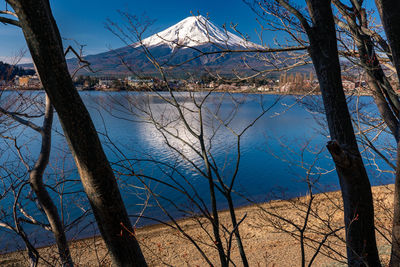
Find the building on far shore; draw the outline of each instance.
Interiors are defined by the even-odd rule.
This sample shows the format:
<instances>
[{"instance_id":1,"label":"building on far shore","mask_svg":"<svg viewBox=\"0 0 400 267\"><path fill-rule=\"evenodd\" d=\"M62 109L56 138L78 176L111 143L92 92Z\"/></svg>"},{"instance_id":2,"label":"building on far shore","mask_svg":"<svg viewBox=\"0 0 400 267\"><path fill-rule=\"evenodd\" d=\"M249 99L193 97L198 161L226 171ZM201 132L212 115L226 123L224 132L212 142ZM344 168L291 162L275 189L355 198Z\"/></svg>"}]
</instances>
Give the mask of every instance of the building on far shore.
<instances>
[{"instance_id":1,"label":"building on far shore","mask_svg":"<svg viewBox=\"0 0 400 267\"><path fill-rule=\"evenodd\" d=\"M101 89L105 89L110 88L117 79L118 78L112 77L100 77L98 83L98 87Z\"/></svg>"},{"instance_id":2,"label":"building on far shore","mask_svg":"<svg viewBox=\"0 0 400 267\"><path fill-rule=\"evenodd\" d=\"M27 75L25 76L15 76L14 79L14 84L19 87L37 89L42 87L41 81L37 75Z\"/></svg>"},{"instance_id":3,"label":"building on far shore","mask_svg":"<svg viewBox=\"0 0 400 267\"><path fill-rule=\"evenodd\" d=\"M127 77L125 80L128 86L133 87L147 86L152 87L154 83L154 80L152 79L137 79L133 77Z\"/></svg>"}]
</instances>

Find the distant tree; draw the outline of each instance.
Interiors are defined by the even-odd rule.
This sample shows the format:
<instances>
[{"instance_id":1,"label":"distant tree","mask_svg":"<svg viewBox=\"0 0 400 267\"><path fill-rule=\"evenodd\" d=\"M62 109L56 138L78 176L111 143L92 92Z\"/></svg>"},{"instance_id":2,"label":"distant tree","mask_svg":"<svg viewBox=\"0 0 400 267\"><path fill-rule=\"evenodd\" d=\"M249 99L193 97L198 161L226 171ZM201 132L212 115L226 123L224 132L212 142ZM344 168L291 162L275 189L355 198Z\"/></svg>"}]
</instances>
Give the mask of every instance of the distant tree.
<instances>
[{"instance_id":1,"label":"distant tree","mask_svg":"<svg viewBox=\"0 0 400 267\"><path fill-rule=\"evenodd\" d=\"M295 81L295 78L292 72L288 77L287 80L287 82L291 83Z\"/></svg>"},{"instance_id":2,"label":"distant tree","mask_svg":"<svg viewBox=\"0 0 400 267\"><path fill-rule=\"evenodd\" d=\"M287 83L287 73L285 72L281 74L280 77L280 82L279 80L280 85L283 85Z\"/></svg>"},{"instance_id":3,"label":"distant tree","mask_svg":"<svg viewBox=\"0 0 400 267\"><path fill-rule=\"evenodd\" d=\"M32 70L26 70L17 66L11 65L0 61L0 80L4 80L8 81L12 80L15 76L34 75L36 71Z\"/></svg>"},{"instance_id":4,"label":"distant tree","mask_svg":"<svg viewBox=\"0 0 400 267\"><path fill-rule=\"evenodd\" d=\"M113 80L111 86L113 88L119 90L126 90L126 86L125 85L121 80L117 79L115 80Z\"/></svg>"},{"instance_id":5,"label":"distant tree","mask_svg":"<svg viewBox=\"0 0 400 267\"><path fill-rule=\"evenodd\" d=\"M208 73L205 73L201 75L200 80L201 82L205 83L209 83L213 81L216 81L217 80L215 76L213 76Z\"/></svg>"},{"instance_id":6,"label":"distant tree","mask_svg":"<svg viewBox=\"0 0 400 267\"><path fill-rule=\"evenodd\" d=\"M303 77L302 73L298 72L296 72L295 77L295 83L300 84L302 84L304 80Z\"/></svg>"}]
</instances>

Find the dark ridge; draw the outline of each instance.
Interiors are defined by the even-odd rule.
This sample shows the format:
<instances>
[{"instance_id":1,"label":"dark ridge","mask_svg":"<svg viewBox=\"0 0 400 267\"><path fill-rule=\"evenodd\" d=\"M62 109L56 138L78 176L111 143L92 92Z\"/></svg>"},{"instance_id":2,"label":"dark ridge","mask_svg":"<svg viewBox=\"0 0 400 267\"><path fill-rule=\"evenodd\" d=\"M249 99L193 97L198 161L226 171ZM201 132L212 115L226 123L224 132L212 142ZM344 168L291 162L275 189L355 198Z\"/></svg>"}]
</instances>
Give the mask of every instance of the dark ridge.
<instances>
[{"instance_id":1,"label":"dark ridge","mask_svg":"<svg viewBox=\"0 0 400 267\"><path fill-rule=\"evenodd\" d=\"M16 76L32 75L35 74L35 71L31 69L27 70L26 70L23 68L16 66L11 65L0 61L0 80L10 81L11 80Z\"/></svg>"}]
</instances>

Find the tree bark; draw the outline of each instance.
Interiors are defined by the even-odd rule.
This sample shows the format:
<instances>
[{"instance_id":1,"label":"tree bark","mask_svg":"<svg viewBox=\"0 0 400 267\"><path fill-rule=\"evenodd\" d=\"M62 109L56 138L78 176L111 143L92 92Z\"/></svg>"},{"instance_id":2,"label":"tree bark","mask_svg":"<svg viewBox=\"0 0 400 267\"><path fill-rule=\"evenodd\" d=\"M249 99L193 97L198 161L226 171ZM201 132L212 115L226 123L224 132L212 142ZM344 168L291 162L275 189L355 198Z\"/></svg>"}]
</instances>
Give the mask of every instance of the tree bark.
<instances>
[{"instance_id":1,"label":"tree bark","mask_svg":"<svg viewBox=\"0 0 400 267\"><path fill-rule=\"evenodd\" d=\"M62 126L81 178L83 186L93 210L100 231L110 252L113 263L117 266L147 266L136 238L127 229L132 229L131 223L127 214L114 174L106 157L95 128L89 114L72 82L64 56L62 43L58 28L52 14L48 0L7 0L18 16L20 25L22 29L31 54L44 88L58 114L60 122Z\"/></svg>"},{"instance_id":2,"label":"tree bark","mask_svg":"<svg viewBox=\"0 0 400 267\"><path fill-rule=\"evenodd\" d=\"M399 14L400 10L400 2L396 0L375 0L376 5L380 14L381 20L390 46L395 67L398 75L400 74L400 18Z\"/></svg>"},{"instance_id":3,"label":"tree bark","mask_svg":"<svg viewBox=\"0 0 400 267\"><path fill-rule=\"evenodd\" d=\"M336 33L330 0L308 0L307 2L313 26L306 29L310 44L309 52L313 62L319 82L329 128L331 139L327 146L334 160L340 183L343 198L348 262L349 266L381 266L376 245L374 222L374 213L371 188L370 184L357 144L342 85L337 46Z\"/></svg>"},{"instance_id":4,"label":"tree bark","mask_svg":"<svg viewBox=\"0 0 400 267\"><path fill-rule=\"evenodd\" d=\"M400 1L384 0L374 0L379 11L383 26L391 49L394 65L396 69L397 75L400 81L400 15ZM396 170L395 183L394 206L392 233L392 246L390 266L400 266L400 144L397 138L397 153ZM399 132L399 127L396 131Z\"/></svg>"},{"instance_id":5,"label":"tree bark","mask_svg":"<svg viewBox=\"0 0 400 267\"><path fill-rule=\"evenodd\" d=\"M359 6L353 4L351 12L341 1L335 0L333 2L342 16L347 22L345 25L341 20L337 20L338 26L348 31L351 35L356 45L361 66L367 75L367 81L369 86L372 91L374 100L381 116L391 131L397 142L399 140L398 125L400 102L385 74L377 56L372 38L374 35L368 28L368 23L367 12ZM390 50L387 44L384 40L380 40L381 45L386 47ZM358 19L360 23L356 23Z\"/></svg>"},{"instance_id":6,"label":"tree bark","mask_svg":"<svg viewBox=\"0 0 400 267\"><path fill-rule=\"evenodd\" d=\"M394 205L393 221L392 230L392 245L390 262L389 266L396 267L400 266L400 143L397 143L397 156L396 165L395 182L394 201L393 205Z\"/></svg>"},{"instance_id":7,"label":"tree bark","mask_svg":"<svg viewBox=\"0 0 400 267\"><path fill-rule=\"evenodd\" d=\"M67 241L63 224L60 219L57 208L50 196L43 183L43 175L49 161L51 146L51 136L53 117L53 108L48 97L46 95L46 108L43 126L41 133L42 137L42 144L40 154L35 164L34 168L30 171L29 178L30 185L37 197L39 202L45 213L50 224L57 246L62 264L62 266L68 267L72 267L73 263Z\"/></svg>"}]
</instances>

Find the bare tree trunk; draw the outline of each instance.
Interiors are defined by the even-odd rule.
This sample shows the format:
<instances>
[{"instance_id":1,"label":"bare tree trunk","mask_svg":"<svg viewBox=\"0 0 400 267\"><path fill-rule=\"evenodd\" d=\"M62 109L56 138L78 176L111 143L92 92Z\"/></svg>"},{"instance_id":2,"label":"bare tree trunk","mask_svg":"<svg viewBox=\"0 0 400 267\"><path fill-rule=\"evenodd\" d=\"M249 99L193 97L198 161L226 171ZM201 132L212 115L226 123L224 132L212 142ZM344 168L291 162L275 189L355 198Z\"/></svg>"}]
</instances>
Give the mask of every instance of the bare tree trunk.
<instances>
[{"instance_id":1,"label":"bare tree trunk","mask_svg":"<svg viewBox=\"0 0 400 267\"><path fill-rule=\"evenodd\" d=\"M400 2L395 0L375 0L377 8L378 8L392 54L392 56L399 80L400 78L400 8ZM400 266L400 169L400 144L397 138L397 159L395 183L394 206L394 210L392 232L392 246L390 266ZM397 128L397 136L399 136L399 128Z\"/></svg>"},{"instance_id":2,"label":"bare tree trunk","mask_svg":"<svg viewBox=\"0 0 400 267\"><path fill-rule=\"evenodd\" d=\"M398 75L400 74L400 18L399 14L400 10L400 2L396 0L375 0L376 5L380 14L381 18L387 38L390 46L395 67Z\"/></svg>"},{"instance_id":3,"label":"bare tree trunk","mask_svg":"<svg viewBox=\"0 0 400 267\"><path fill-rule=\"evenodd\" d=\"M42 144L39 157L30 173L29 179L31 187L34 191L42 208L43 208L51 227L51 231L53 232L59 252L60 258L63 266L69 267L73 266L73 263L65 234L65 230L58 213L57 208L50 196L43 183L43 174L48 164L50 155L51 145L51 136L53 117L53 108L49 99L46 95L46 105L45 116L43 126L41 133L42 137Z\"/></svg>"},{"instance_id":4,"label":"bare tree trunk","mask_svg":"<svg viewBox=\"0 0 400 267\"><path fill-rule=\"evenodd\" d=\"M398 126L400 103L399 99L392 87L385 74L377 56L372 38L374 36L379 40L380 45L388 50L390 49L387 43L381 38L377 38L377 34L369 30L367 13L358 0L352 0L352 7L350 11L340 0L334 0L333 2L342 16L348 22L345 24L337 18L338 26L347 30L351 35L357 47L358 52L358 56L360 60L361 66L366 72L368 84L372 90L374 100L381 116L391 131L397 142L399 138ZM388 51L387 56L390 57L390 51Z\"/></svg>"},{"instance_id":5,"label":"bare tree trunk","mask_svg":"<svg viewBox=\"0 0 400 267\"><path fill-rule=\"evenodd\" d=\"M398 111L395 106L389 105L390 98L384 95L386 88L393 89L387 80L381 67L374 53L373 57L367 57L373 59L369 61L377 63L367 69L367 73L369 86L373 89L373 95L375 102L382 117L394 136L397 144L397 158L396 162L395 185L393 214L392 237L392 246L390 266L400 266L400 194L400 162L399 131L399 122L395 115L398 115ZM370 46L373 50L372 44ZM360 56L361 60L363 61L362 57Z\"/></svg>"},{"instance_id":6,"label":"bare tree trunk","mask_svg":"<svg viewBox=\"0 0 400 267\"><path fill-rule=\"evenodd\" d=\"M374 213L370 183L358 148L342 85L337 46L335 26L330 4L331 0L308 0L307 2L313 26L306 29L310 42L309 52L317 74L320 86L330 133L332 139L327 146L334 160L339 178L344 206L347 252L349 266L381 266L376 245L374 222Z\"/></svg>"},{"instance_id":7,"label":"bare tree trunk","mask_svg":"<svg viewBox=\"0 0 400 267\"><path fill-rule=\"evenodd\" d=\"M244 248L240 233L239 232L239 227L236 216L232 198L230 194L232 193L230 192L226 194L226 197L228 204L232 225L234 228L234 233L236 240L240 256L241 256L242 262L244 267L248 267L249 265L246 254L244 250Z\"/></svg>"},{"instance_id":8,"label":"bare tree trunk","mask_svg":"<svg viewBox=\"0 0 400 267\"><path fill-rule=\"evenodd\" d=\"M213 217L212 215L212 224L215 241L215 244L219 253L220 263L222 267L229 266L229 262L227 260L220 235L220 231L219 227L220 227L216 196L215 191L215 186L210 166L207 155L203 137L202 132L199 138L202 154L206 170L208 182L209 183L210 197ZM200 115L201 118L201 112ZM202 119L199 120L202 121Z\"/></svg>"},{"instance_id":9,"label":"bare tree trunk","mask_svg":"<svg viewBox=\"0 0 400 267\"><path fill-rule=\"evenodd\" d=\"M393 220L392 231L392 246L390 264L389 266L396 267L400 266L400 142L397 145L397 152L396 171L395 180L394 203L393 202L394 207Z\"/></svg>"},{"instance_id":10,"label":"bare tree trunk","mask_svg":"<svg viewBox=\"0 0 400 267\"><path fill-rule=\"evenodd\" d=\"M61 38L49 4L49 0L7 0L18 16L20 25L22 29L34 62L36 66L44 88L58 114L62 126L78 169L84 189L90 202L101 233L110 252L113 263L117 266L147 266L136 238L125 229L132 229L131 223L127 214L114 174L106 157L94 126L89 114L73 84L65 60Z\"/></svg>"}]
</instances>

